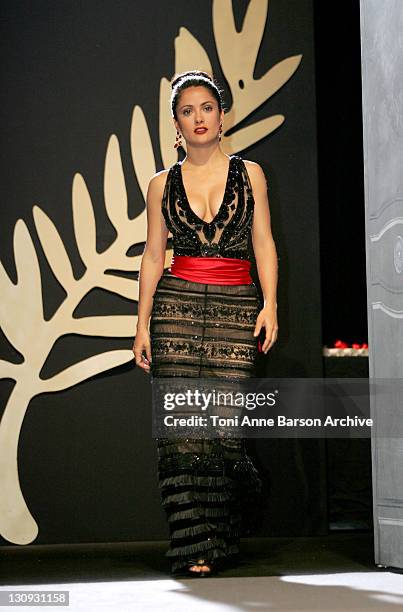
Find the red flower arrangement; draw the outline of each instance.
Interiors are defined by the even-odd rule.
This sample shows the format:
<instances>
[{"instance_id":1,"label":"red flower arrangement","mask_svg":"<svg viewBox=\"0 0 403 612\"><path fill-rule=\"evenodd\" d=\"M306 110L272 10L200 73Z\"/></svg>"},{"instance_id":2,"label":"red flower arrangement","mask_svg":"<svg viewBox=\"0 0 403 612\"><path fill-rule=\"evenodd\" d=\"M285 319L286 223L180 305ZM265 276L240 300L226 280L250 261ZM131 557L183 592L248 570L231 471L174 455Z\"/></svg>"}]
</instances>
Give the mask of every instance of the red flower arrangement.
<instances>
[{"instance_id":1,"label":"red flower arrangement","mask_svg":"<svg viewBox=\"0 0 403 612\"><path fill-rule=\"evenodd\" d=\"M350 345L342 340L338 339L334 342L333 347L328 348L325 344L323 351L323 355L327 357L368 357L368 344L365 342L360 344L355 342Z\"/></svg>"},{"instance_id":2,"label":"red flower arrangement","mask_svg":"<svg viewBox=\"0 0 403 612\"><path fill-rule=\"evenodd\" d=\"M345 342L341 340L336 340L334 343L334 348L349 348L349 345ZM367 343L362 343L361 345L358 343L352 343L350 348L357 349L363 348L365 349L369 348Z\"/></svg>"}]
</instances>

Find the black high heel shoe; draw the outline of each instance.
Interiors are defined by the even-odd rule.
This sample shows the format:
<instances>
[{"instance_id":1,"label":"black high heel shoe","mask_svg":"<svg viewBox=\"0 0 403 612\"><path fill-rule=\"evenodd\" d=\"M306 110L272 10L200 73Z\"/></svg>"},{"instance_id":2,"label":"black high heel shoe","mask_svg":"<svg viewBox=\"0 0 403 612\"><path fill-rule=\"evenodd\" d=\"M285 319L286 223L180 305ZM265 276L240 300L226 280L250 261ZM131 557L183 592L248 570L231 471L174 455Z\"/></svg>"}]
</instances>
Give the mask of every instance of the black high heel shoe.
<instances>
[{"instance_id":1,"label":"black high heel shoe","mask_svg":"<svg viewBox=\"0 0 403 612\"><path fill-rule=\"evenodd\" d=\"M196 559L198 560L192 559L187 560L187 575L190 575L198 577L204 577L209 576L216 575L218 570L216 563L212 560ZM209 567L209 570L201 570L199 571L190 569L195 566L204 566Z\"/></svg>"}]
</instances>

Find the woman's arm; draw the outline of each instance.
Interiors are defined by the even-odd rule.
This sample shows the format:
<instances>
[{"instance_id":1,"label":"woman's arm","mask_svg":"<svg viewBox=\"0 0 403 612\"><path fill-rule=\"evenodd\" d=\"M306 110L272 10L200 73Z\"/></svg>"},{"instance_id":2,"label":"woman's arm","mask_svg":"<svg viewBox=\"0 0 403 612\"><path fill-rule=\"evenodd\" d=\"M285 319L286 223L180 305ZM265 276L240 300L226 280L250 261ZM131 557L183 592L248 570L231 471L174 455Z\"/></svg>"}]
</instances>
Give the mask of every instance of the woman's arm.
<instances>
[{"instance_id":1,"label":"woman's arm","mask_svg":"<svg viewBox=\"0 0 403 612\"><path fill-rule=\"evenodd\" d=\"M158 282L163 272L164 268L168 230L161 210L162 199L168 170L164 170L151 177L147 192L146 201L147 223L147 236L139 273L139 287L138 316L136 336L133 349L137 365L149 372L150 367L143 359L143 350L146 354L147 360L151 363L151 347L148 327L152 310L153 296Z\"/></svg>"},{"instance_id":2,"label":"woman's arm","mask_svg":"<svg viewBox=\"0 0 403 612\"><path fill-rule=\"evenodd\" d=\"M255 162L248 161L247 166L252 188L255 204L252 231L252 239L258 274L264 298L264 305L257 319L254 336L258 336L263 325L265 327L266 337L262 347L263 352L267 353L276 340L278 331L277 314L277 293L278 271L278 260L276 248L271 229L271 220L266 177L260 165Z\"/></svg>"}]
</instances>

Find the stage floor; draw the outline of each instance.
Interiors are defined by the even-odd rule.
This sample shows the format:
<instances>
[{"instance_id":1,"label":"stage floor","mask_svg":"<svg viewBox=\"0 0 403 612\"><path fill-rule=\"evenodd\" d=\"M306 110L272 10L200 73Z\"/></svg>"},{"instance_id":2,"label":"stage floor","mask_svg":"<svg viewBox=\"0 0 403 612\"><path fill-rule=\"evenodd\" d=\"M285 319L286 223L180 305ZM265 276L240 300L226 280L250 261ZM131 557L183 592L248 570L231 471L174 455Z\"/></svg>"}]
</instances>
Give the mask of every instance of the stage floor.
<instances>
[{"instance_id":1,"label":"stage floor","mask_svg":"<svg viewBox=\"0 0 403 612\"><path fill-rule=\"evenodd\" d=\"M191 608L198 612L254 610L395 610L403 607L403 576L398 570L379 568L374 565L372 532L337 532L324 537L255 538L242 540L242 557L238 566L210 578L172 578L164 554L168 542L124 543L63 546L32 546L28 548L6 547L1 551L1 590L68 590L70 595L69 610L160 610L180 612Z\"/></svg>"}]
</instances>

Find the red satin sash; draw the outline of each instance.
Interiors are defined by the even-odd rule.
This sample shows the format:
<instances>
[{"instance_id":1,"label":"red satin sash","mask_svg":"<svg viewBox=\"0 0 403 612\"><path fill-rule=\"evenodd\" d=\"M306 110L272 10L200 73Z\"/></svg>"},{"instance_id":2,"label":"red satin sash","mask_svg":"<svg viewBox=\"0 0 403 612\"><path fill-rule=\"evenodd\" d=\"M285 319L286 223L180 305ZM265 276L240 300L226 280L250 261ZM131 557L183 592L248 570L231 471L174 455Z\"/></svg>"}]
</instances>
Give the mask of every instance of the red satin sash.
<instances>
[{"instance_id":1,"label":"red satin sash","mask_svg":"<svg viewBox=\"0 0 403 612\"><path fill-rule=\"evenodd\" d=\"M173 256L169 272L174 275L189 281L208 284L236 285L243 284L250 285L253 281L250 275L251 261L235 258L215 257Z\"/></svg>"}]
</instances>

